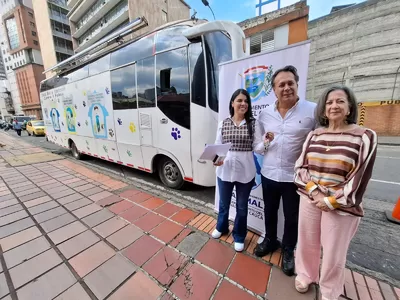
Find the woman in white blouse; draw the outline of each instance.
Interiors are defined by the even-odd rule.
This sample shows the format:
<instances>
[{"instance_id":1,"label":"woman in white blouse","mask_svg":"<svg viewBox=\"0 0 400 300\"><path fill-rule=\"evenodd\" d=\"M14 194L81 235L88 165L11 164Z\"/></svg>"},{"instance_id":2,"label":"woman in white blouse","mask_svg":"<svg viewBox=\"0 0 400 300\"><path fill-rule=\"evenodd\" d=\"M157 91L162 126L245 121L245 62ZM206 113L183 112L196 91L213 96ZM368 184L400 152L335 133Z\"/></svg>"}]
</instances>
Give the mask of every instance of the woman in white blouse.
<instances>
[{"instance_id":1,"label":"woman in white blouse","mask_svg":"<svg viewBox=\"0 0 400 300\"><path fill-rule=\"evenodd\" d=\"M244 250L244 242L247 232L248 199L253 186L256 173L256 170L253 153L253 141L255 121L252 117L251 106L251 99L249 93L243 89L237 89L232 96L229 105L230 117L220 122L217 133L216 144L233 143L227 155L223 161L214 164L217 168L216 172L218 177L219 201L219 213L216 227L211 236L216 239L229 232L229 211L233 189L236 188L236 217L234 223L233 233L235 250L239 252Z\"/></svg>"}]
</instances>

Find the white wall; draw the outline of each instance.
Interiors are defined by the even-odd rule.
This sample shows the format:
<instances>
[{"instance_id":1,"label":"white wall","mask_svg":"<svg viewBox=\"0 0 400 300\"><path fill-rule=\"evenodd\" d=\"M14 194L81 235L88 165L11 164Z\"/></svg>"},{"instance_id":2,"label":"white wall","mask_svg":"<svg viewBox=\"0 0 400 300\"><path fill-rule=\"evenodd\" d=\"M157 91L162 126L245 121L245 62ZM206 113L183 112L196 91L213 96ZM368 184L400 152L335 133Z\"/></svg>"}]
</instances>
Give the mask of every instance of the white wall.
<instances>
[{"instance_id":1,"label":"white wall","mask_svg":"<svg viewBox=\"0 0 400 300\"><path fill-rule=\"evenodd\" d=\"M288 45L289 31L289 24L285 24L276 28L275 27L274 33L275 49L278 48L284 47Z\"/></svg>"}]
</instances>

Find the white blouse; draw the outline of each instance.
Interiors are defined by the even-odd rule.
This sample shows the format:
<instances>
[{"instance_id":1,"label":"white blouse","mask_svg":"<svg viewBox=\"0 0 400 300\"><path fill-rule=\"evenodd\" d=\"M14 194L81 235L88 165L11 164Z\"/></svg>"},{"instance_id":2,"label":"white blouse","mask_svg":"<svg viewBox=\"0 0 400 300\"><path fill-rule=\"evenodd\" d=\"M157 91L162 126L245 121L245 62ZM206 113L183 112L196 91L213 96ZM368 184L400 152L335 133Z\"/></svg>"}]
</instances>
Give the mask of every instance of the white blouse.
<instances>
[{"instance_id":1,"label":"white blouse","mask_svg":"<svg viewBox=\"0 0 400 300\"><path fill-rule=\"evenodd\" d=\"M223 181L229 182L233 182L248 183L254 178L256 174L256 170L254 158L252 151L228 151L227 156L225 157L223 165L217 167L216 172L217 176ZM218 126L217 135L216 139L215 144L222 144L222 131L223 121L221 121ZM245 119L240 123L239 127L247 123ZM253 145L254 148L254 142Z\"/></svg>"}]
</instances>

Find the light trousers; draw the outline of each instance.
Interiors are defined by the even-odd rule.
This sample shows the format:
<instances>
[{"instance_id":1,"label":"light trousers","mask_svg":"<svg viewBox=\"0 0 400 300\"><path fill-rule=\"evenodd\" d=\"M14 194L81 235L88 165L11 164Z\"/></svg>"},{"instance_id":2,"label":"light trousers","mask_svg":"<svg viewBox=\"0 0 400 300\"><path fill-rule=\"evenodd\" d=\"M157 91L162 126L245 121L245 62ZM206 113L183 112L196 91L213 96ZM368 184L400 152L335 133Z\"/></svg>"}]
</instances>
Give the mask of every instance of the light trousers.
<instances>
[{"instance_id":1,"label":"light trousers","mask_svg":"<svg viewBox=\"0 0 400 300\"><path fill-rule=\"evenodd\" d=\"M298 239L295 261L297 274L299 280L306 284L317 283L319 282L321 294L329 300L336 300L342 294L345 280L345 272L346 257L349 245L357 230L361 218L349 215L340 215L335 211L324 212L319 209L313 204L309 203L309 199L302 196L300 200ZM320 272L321 245L323 250L322 266Z\"/></svg>"}]
</instances>

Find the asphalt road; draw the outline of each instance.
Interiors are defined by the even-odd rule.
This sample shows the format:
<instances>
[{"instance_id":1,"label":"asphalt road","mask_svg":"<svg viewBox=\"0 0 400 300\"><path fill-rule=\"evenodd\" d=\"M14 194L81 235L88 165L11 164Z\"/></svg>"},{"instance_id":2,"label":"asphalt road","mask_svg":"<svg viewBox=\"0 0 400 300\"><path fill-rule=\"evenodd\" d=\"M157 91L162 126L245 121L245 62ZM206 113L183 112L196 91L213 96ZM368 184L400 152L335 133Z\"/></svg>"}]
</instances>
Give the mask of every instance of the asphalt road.
<instances>
[{"instance_id":1,"label":"asphalt road","mask_svg":"<svg viewBox=\"0 0 400 300\"><path fill-rule=\"evenodd\" d=\"M400 287L400 225L393 224L387 221L385 215L385 210L392 210L400 195L400 146L379 146L373 174L365 195L364 205L366 214L361 223L359 229L350 246L347 259L349 266L387 281ZM165 190L189 201L195 201L201 204L211 206L214 202L214 188L205 188L189 184L179 191L170 190L163 187L157 176L93 158L86 158L83 163L101 168L104 170L116 173L132 181L150 186L161 190ZM44 137L30 137L23 131L22 139L30 143L56 153L67 156L71 156L69 151L46 141ZM15 132L8 132L15 137Z\"/></svg>"}]
</instances>

